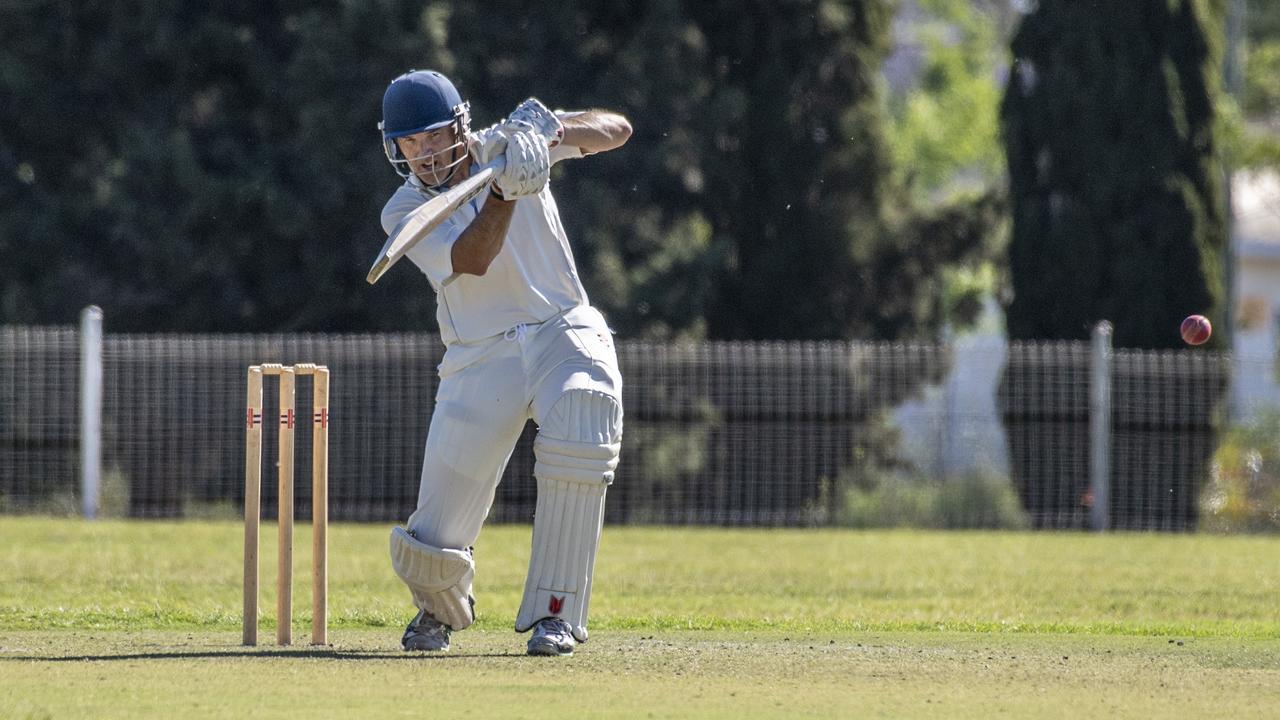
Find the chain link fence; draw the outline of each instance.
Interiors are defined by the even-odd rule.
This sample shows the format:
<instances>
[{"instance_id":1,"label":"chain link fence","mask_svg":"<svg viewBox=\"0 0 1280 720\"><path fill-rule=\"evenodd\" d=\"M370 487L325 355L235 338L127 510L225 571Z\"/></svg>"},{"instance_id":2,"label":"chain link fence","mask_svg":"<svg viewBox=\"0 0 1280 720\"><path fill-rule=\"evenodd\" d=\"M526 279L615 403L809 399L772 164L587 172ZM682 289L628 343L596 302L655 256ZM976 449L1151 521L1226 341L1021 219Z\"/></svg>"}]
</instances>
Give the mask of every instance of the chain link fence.
<instances>
[{"instance_id":1,"label":"chain link fence","mask_svg":"<svg viewBox=\"0 0 1280 720\"><path fill-rule=\"evenodd\" d=\"M622 460L607 505L607 522L783 526L1090 527L1099 466L1106 472L1108 528L1186 530L1197 528L1234 359L1227 355L1194 351L1155 353L1110 350L1111 396L1105 465L1091 461L1090 374L1095 350L1087 343L1006 343L976 349L947 343L913 345L853 342L710 342L683 344L618 341L627 419ZM326 364L331 369L330 512L334 520L400 522L413 510L443 346L434 334L304 335L106 335L102 344L101 514L142 518L239 517L243 501L245 372L249 365L269 362ZM73 327L4 327L0 329L0 512L72 514L81 509L80 333ZM528 523L535 504L531 423L512 456L489 520ZM296 463L299 520L309 505L310 463ZM265 480L274 478L275 423L264 424ZM302 378L297 392L299 417L310 415L309 379ZM266 382L264 417L272 417L278 405L274 380ZM275 482L263 486L263 516L275 514ZM311 437L305 425L297 434L297 458L309 457Z\"/></svg>"}]
</instances>

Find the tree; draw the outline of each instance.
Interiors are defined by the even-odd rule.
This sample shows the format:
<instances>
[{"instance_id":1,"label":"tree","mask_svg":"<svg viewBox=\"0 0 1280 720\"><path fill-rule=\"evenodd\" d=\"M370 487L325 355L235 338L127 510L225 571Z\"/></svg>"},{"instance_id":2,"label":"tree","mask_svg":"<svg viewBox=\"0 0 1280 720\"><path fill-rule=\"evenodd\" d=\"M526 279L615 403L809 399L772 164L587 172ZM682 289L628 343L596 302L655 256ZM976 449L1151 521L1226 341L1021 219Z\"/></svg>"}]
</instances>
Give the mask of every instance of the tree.
<instances>
[{"instance_id":1,"label":"tree","mask_svg":"<svg viewBox=\"0 0 1280 720\"><path fill-rule=\"evenodd\" d=\"M1177 348L1179 321L1188 314L1201 313L1220 321L1223 307L1222 266L1226 235L1214 110L1219 91L1217 49L1211 41L1209 5L1197 0L1145 0L1103 4L1045 0L1022 24L1013 41L1014 63L1001 109L1010 176L1012 235L1010 250L1013 298L1007 312L1010 337L1017 339L1083 339L1096 321L1107 319L1115 325L1115 343L1123 348ZM1224 332L1210 342L1222 348Z\"/></svg>"},{"instance_id":2,"label":"tree","mask_svg":"<svg viewBox=\"0 0 1280 720\"><path fill-rule=\"evenodd\" d=\"M1013 294L1007 317L1011 339L1084 340L1097 321L1111 320L1117 348L1179 348L1179 321L1198 312L1221 321L1223 306L1222 265L1226 231L1216 119L1221 68L1214 28L1222 7L1202 0L1132 0L1121 3L1084 3L1072 0L1043 0L1019 27L1012 44L1014 59L1001 110L1010 176L1012 235L1009 252ZM1192 529L1198 519L1195 499L1206 476L1227 378L1222 363L1208 357L1197 377L1175 376L1145 366L1117 366L1114 392L1138 392L1160 398L1198 398L1175 416L1146 417L1142 412L1117 413L1111 420L1117 455L1159 459L1160 473L1111 471L1112 497L1162 498L1160 503L1111 504L1111 527ZM1079 469L1088 457L1088 413L1084 395L1046 401L1018 378L1032 376L1058 388L1082 370L1067 357L1042 358L1010 352L1000 390L1014 479L1025 505L1039 523L1077 525L1082 519L1088 479ZM1061 442L1042 431L1051 422L1076 441ZM1211 341L1214 348L1226 345L1220 330ZM1198 439L1183 445L1188 430Z\"/></svg>"},{"instance_id":3,"label":"tree","mask_svg":"<svg viewBox=\"0 0 1280 720\"><path fill-rule=\"evenodd\" d=\"M982 193L1003 183L1005 167L1000 146L998 113L1000 94L999 78L1007 51L1006 38L1000 35L999 9L966 0L915 0L916 9L909 26L911 39L899 42L896 65L905 68L898 75L915 68L910 77L891 79L888 136L895 166L920 202L945 202L959 193Z\"/></svg>"},{"instance_id":4,"label":"tree","mask_svg":"<svg viewBox=\"0 0 1280 720\"><path fill-rule=\"evenodd\" d=\"M371 289L362 278L381 241L377 211L398 181L381 156L375 129L382 91L392 76L413 67L448 71L471 102L478 125L494 122L531 93L561 107L610 106L631 116L637 133L624 149L555 171L555 187L589 294L626 337L907 339L935 335L945 318L941 277L991 254L986 207L918 209L888 146L878 74L889 40L892 0L573 2L529 11L528 3L401 0L382 2L225 3L209 7L135 2L9 4L0 9L0 213L0 322L68 322L85 303L103 304L112 330L253 331L433 329L432 295L411 269L397 270Z\"/></svg>"},{"instance_id":5,"label":"tree","mask_svg":"<svg viewBox=\"0 0 1280 720\"><path fill-rule=\"evenodd\" d=\"M113 330L254 331L429 326L430 300L392 297L389 286L370 293L360 276L381 242L377 214L381 199L396 183L379 154L375 124L382 88L399 69L437 53L423 31L415 2L359 4L318 1L297 4L239 3L207 8L168 3L7 3L0 21L0 91L7 99L0 108L0 230L0 320L7 322L68 322L85 303L103 304Z\"/></svg>"},{"instance_id":6,"label":"tree","mask_svg":"<svg viewBox=\"0 0 1280 720\"><path fill-rule=\"evenodd\" d=\"M700 208L705 182L703 174L706 137L695 126L713 82L702 73L706 63L705 38L677 0L622 4L600 0L562 4L531 15L521 3L455 4L449 16L448 35L452 61L448 68L472 104L477 125L495 122L528 95L534 95L561 109L610 108L628 115L636 131L630 142L620 150L556 168L552 182L589 298L604 310L619 333L628 337L705 337L707 306L715 291L714 271L724 260L723 247L713 246L709 218Z\"/></svg>"},{"instance_id":7,"label":"tree","mask_svg":"<svg viewBox=\"0 0 1280 720\"><path fill-rule=\"evenodd\" d=\"M1269 0L1248 0L1244 14L1246 19L1246 38L1235 38L1243 47L1243 77L1239 79L1241 87L1231 89L1237 94L1242 116L1239 125L1231 134L1232 143L1230 160L1233 166L1248 169L1268 168L1273 171L1280 170L1280 66L1280 4ZM1238 4L1244 0L1228 0Z\"/></svg>"},{"instance_id":8,"label":"tree","mask_svg":"<svg viewBox=\"0 0 1280 720\"><path fill-rule=\"evenodd\" d=\"M970 261L941 270L942 312L947 323L961 330L980 315L984 302L998 295L1006 258L1002 250L1008 228L1004 216L1005 163L999 136L999 80L1006 72L1007 39L1012 33L1012 20L1019 15L1003 0L910 0L899 5L898 40L885 68L889 86L887 135L895 170L918 208L936 208L934 214L973 224L972 231L985 238L981 262Z\"/></svg>"},{"instance_id":9,"label":"tree","mask_svg":"<svg viewBox=\"0 0 1280 720\"><path fill-rule=\"evenodd\" d=\"M890 3L817 0L736 3L664 1L633 4L582 2L530 16L518 5L455 6L448 25L456 72L480 115L490 121L531 92L568 107L594 104L617 108L631 117L637 133L625 148L556 175L557 192L571 199L560 204L590 293L624 335L650 337L900 339L931 336L942 324L940 277L946 269L991 256L991 227L971 220L991 221L989 197L967 215L952 207L919 211L897 172L888 146L878 74L889 40Z\"/></svg>"}]
</instances>

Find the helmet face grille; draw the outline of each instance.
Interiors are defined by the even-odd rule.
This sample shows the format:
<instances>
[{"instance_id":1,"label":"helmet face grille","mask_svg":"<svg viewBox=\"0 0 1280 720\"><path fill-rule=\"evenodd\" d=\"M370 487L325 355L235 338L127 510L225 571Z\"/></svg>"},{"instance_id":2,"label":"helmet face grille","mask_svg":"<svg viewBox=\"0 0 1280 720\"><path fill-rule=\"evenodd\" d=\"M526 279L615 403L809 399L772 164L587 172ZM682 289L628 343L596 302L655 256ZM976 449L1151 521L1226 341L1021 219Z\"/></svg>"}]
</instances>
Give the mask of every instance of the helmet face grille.
<instances>
[{"instance_id":1,"label":"helmet face grille","mask_svg":"<svg viewBox=\"0 0 1280 720\"><path fill-rule=\"evenodd\" d=\"M378 125L386 157L399 175L409 179L413 174L409 158L405 158L394 139L454 124L458 142L464 149L463 153L444 166L449 172L442 182L447 182L455 166L465 158L465 136L470 130L469 103L464 102L453 84L443 75L434 71L418 71L414 70L395 78L388 87L383 97L383 119Z\"/></svg>"}]
</instances>

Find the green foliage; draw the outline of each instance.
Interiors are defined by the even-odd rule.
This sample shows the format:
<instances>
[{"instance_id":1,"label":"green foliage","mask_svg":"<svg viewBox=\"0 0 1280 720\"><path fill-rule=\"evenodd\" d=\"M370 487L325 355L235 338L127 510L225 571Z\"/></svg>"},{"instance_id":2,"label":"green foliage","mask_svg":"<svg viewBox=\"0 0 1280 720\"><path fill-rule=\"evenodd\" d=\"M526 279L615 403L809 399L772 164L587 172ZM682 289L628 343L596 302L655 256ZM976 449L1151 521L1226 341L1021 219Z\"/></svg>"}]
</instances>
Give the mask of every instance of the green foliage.
<instances>
[{"instance_id":1,"label":"green foliage","mask_svg":"<svg viewBox=\"0 0 1280 720\"><path fill-rule=\"evenodd\" d=\"M984 298L997 294L1001 274L995 267L1004 265L1004 161L999 139L997 74L1006 52L995 7L964 0L921 0L918 4L923 14L911 26L916 38L907 43L923 47L918 81L888 97L887 137L897 179L909 191L917 223L926 217L945 218L938 229L967 225L967 236L981 239L979 247L958 264L947 260L928 282L940 302L919 315L929 327L948 323L954 328L971 327L980 312ZM916 234L906 245L914 251L931 243L933 236Z\"/></svg>"},{"instance_id":2,"label":"green foliage","mask_svg":"<svg viewBox=\"0 0 1280 720\"><path fill-rule=\"evenodd\" d=\"M1280 36L1249 46L1245 69L1245 84L1242 104L1247 114L1265 116L1280 113Z\"/></svg>"},{"instance_id":3,"label":"green foliage","mask_svg":"<svg viewBox=\"0 0 1280 720\"><path fill-rule=\"evenodd\" d=\"M1113 321L1117 347L1172 348L1180 342L1174 329L1183 317L1195 311L1220 321L1223 306L1222 259L1226 236L1215 113L1219 96L1219 48L1210 22L1219 7L1201 0L1149 0L1100 4L1045 0L1023 22L1012 44L1015 57L1001 109L1010 175L1012 237L1009 251L1013 297L1007 316L1011 338L1084 339L1097 320ZM1210 343L1221 348L1229 333L1216 333Z\"/></svg>"},{"instance_id":4,"label":"green foliage","mask_svg":"<svg viewBox=\"0 0 1280 720\"><path fill-rule=\"evenodd\" d=\"M1007 204L1002 190L993 188L979 194L958 196L949 201L927 209L920 209L901 229L903 243L877 257L877 269L892 278L896 273L919 273L914 280L928 290L911 296L886 293L880 304L882 319L877 328L882 337L927 336L933 330L947 324L960 328L969 327L978 319L984 299L997 288L999 273L996 266L1003 266L1004 232ZM915 300L917 305L908 309L898 304L905 300Z\"/></svg>"},{"instance_id":5,"label":"green foliage","mask_svg":"<svg viewBox=\"0 0 1280 720\"><path fill-rule=\"evenodd\" d=\"M370 292L360 276L381 241L377 217L382 198L395 184L379 154L375 128L382 89L389 78L411 63L435 62L436 50L418 30L417 2L342 3L319 0L301 4L196 5L140 3L7 3L0 24L0 155L0 230L0 320L7 322L65 322L83 304L101 303L114 330L289 330L419 326L430 301L393 298L390 286Z\"/></svg>"},{"instance_id":6,"label":"green foliage","mask_svg":"<svg viewBox=\"0 0 1280 720\"><path fill-rule=\"evenodd\" d=\"M1011 529L1027 528L1028 522L1009 479L992 472L975 472L936 482L888 478L869 489L850 487L846 492L834 524L845 527L870 528Z\"/></svg>"},{"instance_id":7,"label":"green foliage","mask_svg":"<svg viewBox=\"0 0 1280 720\"><path fill-rule=\"evenodd\" d=\"M629 116L637 132L622 151L577 165L556 180L567 227L580 241L577 253L590 293L624 335L645 337L822 338L869 335L877 312L873 290L848 278L869 273L866 262L886 240L892 170L883 139L876 76L886 46L889 3L813 0L793 3L665 2L620 7L615 3L587 2L530 17L520 8L457 6L450 25L460 79L489 118L532 91L566 107L593 105L617 108ZM556 62L528 62L551 50ZM905 295L925 291L903 282Z\"/></svg>"},{"instance_id":8,"label":"green foliage","mask_svg":"<svg viewBox=\"0 0 1280 720\"><path fill-rule=\"evenodd\" d=\"M1002 181L1004 166L999 140L997 68L1005 51L997 27L990 13L966 0L924 0L919 4L929 15L916 25L917 42L925 47L920 83L890 100L890 119L887 135L896 168L919 201L945 199L958 191L983 192Z\"/></svg>"},{"instance_id":9,"label":"green foliage","mask_svg":"<svg viewBox=\"0 0 1280 720\"><path fill-rule=\"evenodd\" d=\"M1230 167L1241 169L1280 168L1280 59L1280 4L1270 0L1250 0L1245 15L1246 39L1238 39L1234 59L1243 56L1242 77L1236 78L1241 87L1232 88L1236 96L1228 100L1231 106L1225 117L1232 125L1227 156Z\"/></svg>"},{"instance_id":10,"label":"green foliage","mask_svg":"<svg viewBox=\"0 0 1280 720\"><path fill-rule=\"evenodd\" d=\"M450 74L472 104L478 126L495 121L530 94L563 108L608 107L630 116L637 133L626 148L556 171L555 188L589 293L626 336L669 338L902 338L935 334L942 321L934 300L946 268L980 262L990 233L965 221L941 253L915 230L952 214L915 211L887 138L879 74L895 4L888 0L797 0L785 3L672 0L635 4L587 0L530 10L526 5L409 0L363 3L312 0L285 5L7 4L0 21L0 177L0 322L64 322L85 303L101 304L112 330L259 331L416 329L434 327L432 294L412 268L396 271L371 289L362 278L382 239L378 210L398 181L382 157L375 129L382 92L390 78L410 67L436 67ZM941 81L941 113L963 101L970 68L939 44ZM980 152L925 135L923 97L912 146L969 164Z\"/></svg>"},{"instance_id":11,"label":"green foliage","mask_svg":"<svg viewBox=\"0 0 1280 720\"><path fill-rule=\"evenodd\" d=\"M1264 120L1246 118L1241 107L1234 98L1224 95L1217 102L1217 120L1215 131L1222 154L1228 166L1237 170L1253 170L1280 169L1280 136L1270 130Z\"/></svg>"},{"instance_id":12,"label":"green foliage","mask_svg":"<svg viewBox=\"0 0 1280 720\"><path fill-rule=\"evenodd\" d=\"M1226 38L1229 44L1223 62L1229 93L1218 100L1219 128L1217 132L1228 170L1280 169L1280 84L1276 81L1280 73L1280 4L1270 0L1250 1L1243 14L1245 37L1237 37L1232 22L1235 16L1229 12ZM1225 0L1234 14L1245 0Z\"/></svg>"},{"instance_id":13,"label":"green foliage","mask_svg":"<svg viewBox=\"0 0 1280 720\"><path fill-rule=\"evenodd\" d=\"M1232 532L1280 531L1280 411L1267 410L1251 423L1231 428L1225 435L1214 456L1214 468L1210 482L1204 489L1201 499L1203 527L1210 530Z\"/></svg>"},{"instance_id":14,"label":"green foliage","mask_svg":"<svg viewBox=\"0 0 1280 720\"><path fill-rule=\"evenodd\" d=\"M1249 43L1263 42L1280 38L1280 4L1274 0L1246 0L1246 30ZM1231 3L1237 0L1226 0Z\"/></svg>"}]
</instances>

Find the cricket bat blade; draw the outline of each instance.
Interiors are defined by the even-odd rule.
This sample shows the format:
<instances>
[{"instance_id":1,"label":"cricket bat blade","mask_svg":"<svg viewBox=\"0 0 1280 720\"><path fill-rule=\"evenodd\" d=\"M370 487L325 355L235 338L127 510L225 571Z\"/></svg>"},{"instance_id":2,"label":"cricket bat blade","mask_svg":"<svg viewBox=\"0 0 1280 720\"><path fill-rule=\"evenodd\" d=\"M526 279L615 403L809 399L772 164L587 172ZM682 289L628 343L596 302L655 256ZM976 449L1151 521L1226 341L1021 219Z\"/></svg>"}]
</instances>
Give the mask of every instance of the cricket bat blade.
<instances>
[{"instance_id":1,"label":"cricket bat blade","mask_svg":"<svg viewBox=\"0 0 1280 720\"><path fill-rule=\"evenodd\" d=\"M483 168L454 187L432 198L409 214L400 231L389 237L378 254L366 278L368 284L374 284L411 249L461 207L469 202L486 189L494 176L501 168L502 157L495 162Z\"/></svg>"}]
</instances>

